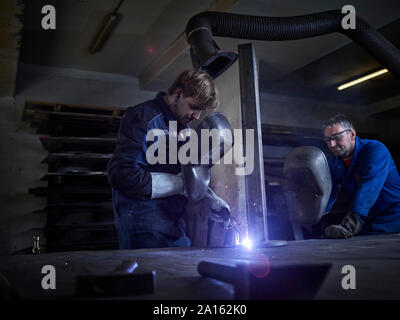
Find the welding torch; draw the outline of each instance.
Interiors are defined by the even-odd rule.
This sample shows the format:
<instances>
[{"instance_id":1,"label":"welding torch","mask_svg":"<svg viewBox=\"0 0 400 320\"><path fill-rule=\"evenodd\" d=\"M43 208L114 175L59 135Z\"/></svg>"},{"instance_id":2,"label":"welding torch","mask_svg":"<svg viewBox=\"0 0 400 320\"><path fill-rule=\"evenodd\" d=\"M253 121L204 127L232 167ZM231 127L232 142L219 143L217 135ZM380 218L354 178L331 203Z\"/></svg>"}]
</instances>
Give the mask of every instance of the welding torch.
<instances>
[{"instance_id":1,"label":"welding torch","mask_svg":"<svg viewBox=\"0 0 400 320\"><path fill-rule=\"evenodd\" d=\"M237 221L231 217L229 209L225 207L218 211L212 210L213 214L219 217L223 220L225 230L232 230L232 231L234 235L235 244L239 244L241 236L240 230L239 230Z\"/></svg>"}]
</instances>

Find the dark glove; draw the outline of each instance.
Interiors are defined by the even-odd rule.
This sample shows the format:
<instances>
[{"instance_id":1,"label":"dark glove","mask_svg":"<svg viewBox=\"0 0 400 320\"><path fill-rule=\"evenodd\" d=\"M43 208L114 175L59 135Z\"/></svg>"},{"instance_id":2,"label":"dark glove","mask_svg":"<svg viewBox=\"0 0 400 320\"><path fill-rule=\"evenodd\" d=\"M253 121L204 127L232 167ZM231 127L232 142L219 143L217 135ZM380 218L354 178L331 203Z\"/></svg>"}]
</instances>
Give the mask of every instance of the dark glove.
<instances>
[{"instance_id":1,"label":"dark glove","mask_svg":"<svg viewBox=\"0 0 400 320\"><path fill-rule=\"evenodd\" d=\"M332 225L325 228L324 233L325 238L336 239L344 239L352 237L360 232L362 228L362 224L355 213L349 212L343 219L339 225Z\"/></svg>"}]
</instances>

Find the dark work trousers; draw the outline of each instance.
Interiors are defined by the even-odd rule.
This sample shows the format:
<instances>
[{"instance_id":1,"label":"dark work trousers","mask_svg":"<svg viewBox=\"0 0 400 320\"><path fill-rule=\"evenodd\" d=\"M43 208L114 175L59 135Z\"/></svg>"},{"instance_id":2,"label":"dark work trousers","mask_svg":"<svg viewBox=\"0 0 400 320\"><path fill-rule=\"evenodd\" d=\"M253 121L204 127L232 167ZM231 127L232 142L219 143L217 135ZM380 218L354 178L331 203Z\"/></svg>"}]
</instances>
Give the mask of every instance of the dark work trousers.
<instances>
[{"instance_id":1,"label":"dark work trousers","mask_svg":"<svg viewBox=\"0 0 400 320\"><path fill-rule=\"evenodd\" d=\"M185 234L185 224L182 218L184 207L185 198L168 198L145 200L129 200L114 190L112 191L113 201L114 220L118 235L120 249L156 248L163 247L189 247L191 244L190 240Z\"/></svg>"}]
</instances>

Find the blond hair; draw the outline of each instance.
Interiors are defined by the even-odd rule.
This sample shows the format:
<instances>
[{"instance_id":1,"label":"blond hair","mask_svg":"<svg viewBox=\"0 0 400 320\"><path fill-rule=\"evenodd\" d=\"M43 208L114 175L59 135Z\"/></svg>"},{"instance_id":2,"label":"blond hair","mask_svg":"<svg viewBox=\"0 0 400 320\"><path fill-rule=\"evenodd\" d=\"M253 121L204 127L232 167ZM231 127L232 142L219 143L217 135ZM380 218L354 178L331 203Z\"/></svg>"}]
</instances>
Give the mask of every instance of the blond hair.
<instances>
[{"instance_id":1,"label":"blond hair","mask_svg":"<svg viewBox=\"0 0 400 320\"><path fill-rule=\"evenodd\" d=\"M173 94L177 88L181 88L184 97L190 97L194 99L201 108L206 109L213 109L217 107L219 103L218 98L218 93L213 80L208 74L199 70L193 69L191 70L187 70L183 72L179 75L171 86L168 90L168 94Z\"/></svg>"}]
</instances>

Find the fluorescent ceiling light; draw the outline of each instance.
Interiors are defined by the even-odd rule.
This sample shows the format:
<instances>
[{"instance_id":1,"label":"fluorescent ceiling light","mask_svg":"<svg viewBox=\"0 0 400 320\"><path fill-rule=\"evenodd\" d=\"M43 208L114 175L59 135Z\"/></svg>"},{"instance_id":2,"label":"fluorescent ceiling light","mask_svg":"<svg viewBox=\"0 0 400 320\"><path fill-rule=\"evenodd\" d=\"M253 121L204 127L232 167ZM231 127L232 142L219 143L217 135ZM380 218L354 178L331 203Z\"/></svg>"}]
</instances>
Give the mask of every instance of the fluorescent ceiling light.
<instances>
[{"instance_id":1,"label":"fluorescent ceiling light","mask_svg":"<svg viewBox=\"0 0 400 320\"><path fill-rule=\"evenodd\" d=\"M349 87L367 80L385 73L389 71L386 69L382 69L375 72L352 81L344 84L338 87L338 90L342 90Z\"/></svg>"}]
</instances>

